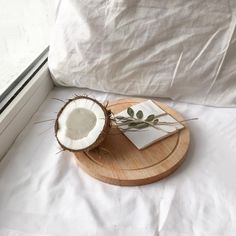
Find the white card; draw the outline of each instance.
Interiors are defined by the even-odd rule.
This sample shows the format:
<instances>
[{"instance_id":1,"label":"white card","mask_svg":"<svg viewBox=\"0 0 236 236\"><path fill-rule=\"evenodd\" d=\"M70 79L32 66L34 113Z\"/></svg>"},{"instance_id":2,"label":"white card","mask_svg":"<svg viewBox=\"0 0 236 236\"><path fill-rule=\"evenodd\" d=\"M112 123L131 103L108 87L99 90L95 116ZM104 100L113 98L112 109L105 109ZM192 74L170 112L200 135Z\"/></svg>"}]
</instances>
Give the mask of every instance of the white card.
<instances>
[{"instance_id":1,"label":"white card","mask_svg":"<svg viewBox=\"0 0 236 236\"><path fill-rule=\"evenodd\" d=\"M162 130L155 129L154 127L148 127L144 129L139 130L136 132L132 131L128 131L124 132L124 134L138 149L142 149L147 147L155 142L163 139L175 133L179 130L184 128L184 126L163 110L157 105L150 100L147 100L147 101L131 106L135 113L135 115L138 110L142 110L143 114L144 114L143 118L144 120L147 116L152 114L157 115L163 114L163 116L159 117L159 121L164 122L176 122L178 123L170 125L166 125L156 126L161 128ZM117 114L115 115L117 116L121 116L128 117L127 110L125 110ZM122 128L128 128L123 126L122 126ZM164 132L167 131L169 132Z\"/></svg>"}]
</instances>

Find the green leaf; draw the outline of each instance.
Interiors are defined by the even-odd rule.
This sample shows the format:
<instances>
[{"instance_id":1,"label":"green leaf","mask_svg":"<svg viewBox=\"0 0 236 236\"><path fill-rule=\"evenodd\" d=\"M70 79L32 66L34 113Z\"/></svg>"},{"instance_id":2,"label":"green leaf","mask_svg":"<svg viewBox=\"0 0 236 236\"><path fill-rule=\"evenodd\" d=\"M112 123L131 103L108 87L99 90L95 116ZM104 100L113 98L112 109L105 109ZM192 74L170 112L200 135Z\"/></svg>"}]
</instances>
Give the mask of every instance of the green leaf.
<instances>
[{"instance_id":1,"label":"green leaf","mask_svg":"<svg viewBox=\"0 0 236 236\"><path fill-rule=\"evenodd\" d=\"M157 118L153 120L153 124L156 125L158 124L159 120L158 118Z\"/></svg>"},{"instance_id":2,"label":"green leaf","mask_svg":"<svg viewBox=\"0 0 236 236\"><path fill-rule=\"evenodd\" d=\"M122 120L127 119L125 117L121 116L116 116L115 118L119 120Z\"/></svg>"},{"instance_id":3,"label":"green leaf","mask_svg":"<svg viewBox=\"0 0 236 236\"><path fill-rule=\"evenodd\" d=\"M140 109L136 114L136 116L138 119L142 119L143 117L143 113Z\"/></svg>"},{"instance_id":4,"label":"green leaf","mask_svg":"<svg viewBox=\"0 0 236 236\"><path fill-rule=\"evenodd\" d=\"M138 129L143 129L149 127L149 124L145 123L141 123L139 124L138 124L134 127Z\"/></svg>"},{"instance_id":5,"label":"green leaf","mask_svg":"<svg viewBox=\"0 0 236 236\"><path fill-rule=\"evenodd\" d=\"M150 115L144 120L150 122L154 120L155 116L154 114Z\"/></svg>"},{"instance_id":6,"label":"green leaf","mask_svg":"<svg viewBox=\"0 0 236 236\"><path fill-rule=\"evenodd\" d=\"M142 122L131 122L127 125L130 127L135 127L140 124L142 124Z\"/></svg>"},{"instance_id":7,"label":"green leaf","mask_svg":"<svg viewBox=\"0 0 236 236\"><path fill-rule=\"evenodd\" d=\"M130 117L133 117L134 115L134 110L130 107L128 107L127 112Z\"/></svg>"}]
</instances>

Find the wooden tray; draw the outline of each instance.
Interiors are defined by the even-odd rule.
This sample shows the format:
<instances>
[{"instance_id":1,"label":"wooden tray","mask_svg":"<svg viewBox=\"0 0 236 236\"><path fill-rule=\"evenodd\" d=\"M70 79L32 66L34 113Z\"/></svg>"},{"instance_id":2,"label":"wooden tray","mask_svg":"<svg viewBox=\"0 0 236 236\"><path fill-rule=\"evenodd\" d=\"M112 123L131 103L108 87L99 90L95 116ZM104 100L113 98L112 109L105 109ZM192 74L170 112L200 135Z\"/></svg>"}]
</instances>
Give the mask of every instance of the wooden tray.
<instances>
[{"instance_id":1,"label":"wooden tray","mask_svg":"<svg viewBox=\"0 0 236 236\"><path fill-rule=\"evenodd\" d=\"M125 186L132 186L148 184L159 180L171 174L183 161L189 145L190 140L189 129L186 127L177 133L157 142L143 150L138 150L118 129L112 130L102 145L101 148L93 150L88 153L80 152L75 153L76 158L78 161L80 166L90 175L104 182L111 184ZM124 99L112 102L109 106L113 113L117 113L135 104L145 101L144 99L130 98L132 99ZM183 120L182 116L171 108L166 105L156 101L152 101L157 104L164 110L171 115L177 120Z\"/></svg>"}]
</instances>

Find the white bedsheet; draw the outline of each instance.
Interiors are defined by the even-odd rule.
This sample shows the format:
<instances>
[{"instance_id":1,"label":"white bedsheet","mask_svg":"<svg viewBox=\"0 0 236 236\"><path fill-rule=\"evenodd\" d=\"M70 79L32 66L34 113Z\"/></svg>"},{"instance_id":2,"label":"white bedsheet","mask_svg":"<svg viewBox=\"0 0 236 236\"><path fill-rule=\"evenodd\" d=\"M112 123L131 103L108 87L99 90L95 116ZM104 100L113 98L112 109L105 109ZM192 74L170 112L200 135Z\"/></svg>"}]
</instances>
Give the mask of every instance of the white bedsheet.
<instances>
[{"instance_id":1,"label":"white bedsheet","mask_svg":"<svg viewBox=\"0 0 236 236\"><path fill-rule=\"evenodd\" d=\"M56 83L65 86L94 89L107 92L113 92L126 95L167 97L175 100L193 103L227 107L236 107L236 55L236 0L230 0L152 0L59 0L57 15L50 45L49 58L49 68Z\"/></svg>"},{"instance_id":2,"label":"white bedsheet","mask_svg":"<svg viewBox=\"0 0 236 236\"><path fill-rule=\"evenodd\" d=\"M33 235L37 236L120 235L142 235L149 236L156 235L167 236L184 235L189 236L198 235L214 236L218 235L235 236L236 230L236 109L230 108L214 108L175 102L168 100L161 100L180 112L187 118L199 117L198 121L190 122L191 136L191 143L187 158L181 167L171 176L156 183L140 187L124 187L114 186L100 182L87 175L77 165L71 153L63 152L56 154L59 150L54 136L53 121L39 124L33 124L38 121L54 118L62 103L49 98L70 98L75 93L92 95L102 101L118 98L118 96L77 89L55 88L27 126L19 136L0 164L0 236L26 236Z\"/></svg>"}]
</instances>

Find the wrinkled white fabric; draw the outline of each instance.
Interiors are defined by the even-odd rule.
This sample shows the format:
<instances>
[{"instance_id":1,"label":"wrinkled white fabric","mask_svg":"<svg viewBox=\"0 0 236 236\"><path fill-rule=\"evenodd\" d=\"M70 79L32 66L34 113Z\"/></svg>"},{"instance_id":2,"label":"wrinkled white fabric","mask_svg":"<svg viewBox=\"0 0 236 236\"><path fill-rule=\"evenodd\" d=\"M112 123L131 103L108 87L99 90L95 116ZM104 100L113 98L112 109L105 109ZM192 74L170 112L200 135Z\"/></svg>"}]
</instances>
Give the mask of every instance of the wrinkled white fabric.
<instances>
[{"instance_id":1,"label":"wrinkled white fabric","mask_svg":"<svg viewBox=\"0 0 236 236\"><path fill-rule=\"evenodd\" d=\"M122 187L106 184L90 177L78 165L70 152L61 152L56 154L59 150L53 131L53 121L37 124L35 122L53 118L63 104L50 98L68 99L76 94L85 94L97 97L100 101L111 100L121 97L85 90L61 88L54 89L24 130L18 137L5 157L0 163L0 236L85 236L89 235L108 236L118 235L123 236L137 235L148 236L235 236L236 228L236 160L235 156L236 152L236 108L216 108L173 102L167 99L162 101L182 113L185 118L199 117L198 121L189 122L191 133L191 145L185 161L179 169L170 176L156 183L138 187Z\"/></svg>"},{"instance_id":2,"label":"wrinkled white fabric","mask_svg":"<svg viewBox=\"0 0 236 236\"><path fill-rule=\"evenodd\" d=\"M137 95L157 97L168 97L173 99L187 102L217 106L236 106L236 37L235 26L236 0L222 0L215 1L209 0L156 0L61 0L58 8L58 12L50 48L49 59L49 67L55 82L60 85L82 87L98 90L128 95Z\"/></svg>"}]
</instances>

